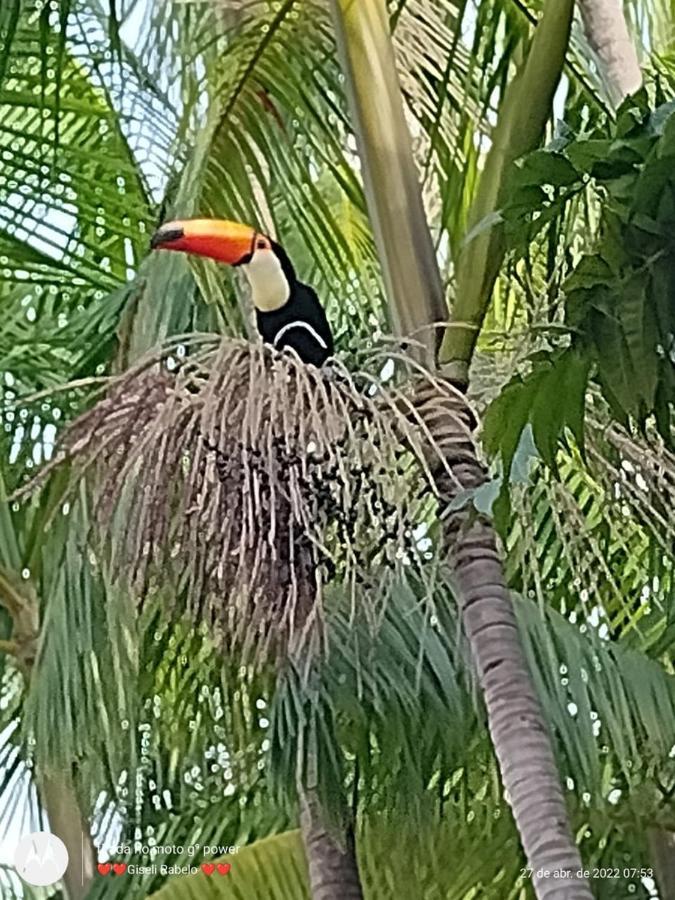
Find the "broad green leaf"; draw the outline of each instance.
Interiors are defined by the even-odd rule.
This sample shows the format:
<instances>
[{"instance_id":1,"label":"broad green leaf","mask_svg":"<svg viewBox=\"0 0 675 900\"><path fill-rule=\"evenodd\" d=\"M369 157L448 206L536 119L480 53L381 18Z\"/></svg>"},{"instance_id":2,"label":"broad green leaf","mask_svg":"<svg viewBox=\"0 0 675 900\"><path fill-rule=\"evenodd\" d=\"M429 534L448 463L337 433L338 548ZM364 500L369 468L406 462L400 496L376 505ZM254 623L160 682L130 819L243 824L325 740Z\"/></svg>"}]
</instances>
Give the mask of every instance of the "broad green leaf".
<instances>
[{"instance_id":1,"label":"broad green leaf","mask_svg":"<svg viewBox=\"0 0 675 900\"><path fill-rule=\"evenodd\" d=\"M518 184L533 185L537 186L547 184L558 188L575 184L579 179L579 175L575 167L564 154L543 149L536 151L528 155L518 167L514 179Z\"/></svg>"}]
</instances>

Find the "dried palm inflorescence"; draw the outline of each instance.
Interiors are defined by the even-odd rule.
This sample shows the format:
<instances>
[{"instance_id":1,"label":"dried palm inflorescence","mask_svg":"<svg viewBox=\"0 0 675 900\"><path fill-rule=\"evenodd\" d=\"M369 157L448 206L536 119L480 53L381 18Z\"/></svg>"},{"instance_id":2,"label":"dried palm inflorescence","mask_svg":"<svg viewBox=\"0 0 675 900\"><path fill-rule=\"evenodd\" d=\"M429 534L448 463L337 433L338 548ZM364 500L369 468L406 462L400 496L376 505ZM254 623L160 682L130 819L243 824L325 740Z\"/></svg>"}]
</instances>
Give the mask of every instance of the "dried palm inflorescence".
<instances>
[{"instance_id":1,"label":"dried palm inflorescence","mask_svg":"<svg viewBox=\"0 0 675 900\"><path fill-rule=\"evenodd\" d=\"M424 568L430 542L416 539L421 525L429 522L435 502L429 458L434 443L415 409L412 390L378 386L376 377L361 372L356 380L345 373L321 372L288 355L238 340L201 337L168 347L108 383L104 396L66 430L55 463L69 459L75 480L87 479L111 572L126 579L140 596L168 586L200 621L210 622L216 635L259 653L308 632L321 614L322 586L336 575L352 585L354 599L366 603L374 619L386 590L368 590L368 577L376 568L394 575L400 565ZM451 390L425 373L427 406L437 394L442 409Z\"/></svg>"}]
</instances>

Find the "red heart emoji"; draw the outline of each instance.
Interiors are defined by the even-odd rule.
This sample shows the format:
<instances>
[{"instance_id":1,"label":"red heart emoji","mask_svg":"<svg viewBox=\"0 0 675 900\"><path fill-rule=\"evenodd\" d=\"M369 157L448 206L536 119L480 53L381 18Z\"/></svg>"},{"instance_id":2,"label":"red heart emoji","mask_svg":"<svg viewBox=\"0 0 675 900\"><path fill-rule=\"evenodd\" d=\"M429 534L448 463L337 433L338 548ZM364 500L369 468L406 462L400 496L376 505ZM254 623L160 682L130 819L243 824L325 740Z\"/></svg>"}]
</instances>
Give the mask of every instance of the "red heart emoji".
<instances>
[{"instance_id":1,"label":"red heart emoji","mask_svg":"<svg viewBox=\"0 0 675 900\"><path fill-rule=\"evenodd\" d=\"M227 863L228 864L217 864L217 868L220 875L225 875L229 873L231 869L231 864Z\"/></svg>"},{"instance_id":2,"label":"red heart emoji","mask_svg":"<svg viewBox=\"0 0 675 900\"><path fill-rule=\"evenodd\" d=\"M127 868L127 864L123 863L117 863L113 865L113 869L116 875L121 875L125 873Z\"/></svg>"},{"instance_id":3,"label":"red heart emoji","mask_svg":"<svg viewBox=\"0 0 675 900\"><path fill-rule=\"evenodd\" d=\"M215 864L211 863L202 863L201 868L204 873L209 876L212 875L215 870Z\"/></svg>"},{"instance_id":4,"label":"red heart emoji","mask_svg":"<svg viewBox=\"0 0 675 900\"><path fill-rule=\"evenodd\" d=\"M105 864L98 864L97 869L98 867L98 872L102 875L108 875L111 869L111 864L107 863Z\"/></svg>"}]
</instances>

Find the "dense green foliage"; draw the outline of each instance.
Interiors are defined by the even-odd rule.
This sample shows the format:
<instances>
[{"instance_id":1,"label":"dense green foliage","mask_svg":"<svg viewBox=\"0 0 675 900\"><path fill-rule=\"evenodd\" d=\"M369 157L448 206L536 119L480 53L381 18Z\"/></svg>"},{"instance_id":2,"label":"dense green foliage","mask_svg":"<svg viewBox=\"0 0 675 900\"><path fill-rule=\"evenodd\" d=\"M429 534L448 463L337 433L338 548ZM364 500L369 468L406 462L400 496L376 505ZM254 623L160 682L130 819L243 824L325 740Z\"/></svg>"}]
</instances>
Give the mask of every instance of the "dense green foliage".
<instances>
[{"instance_id":1,"label":"dense green foliage","mask_svg":"<svg viewBox=\"0 0 675 900\"><path fill-rule=\"evenodd\" d=\"M248 310L238 280L212 264L148 255L148 234L159 219L198 213L240 218L274 231L327 304L342 358L354 367L373 354L389 325L329 17L320 1L220 4L151 3L129 35L131 3L0 1L0 373L2 478L9 494L49 458L62 427L95 399L100 377L123 368L158 341L193 330L245 334ZM481 337L472 388L480 408L493 397L481 435L489 457L501 456L503 473L475 502L487 510L504 482L511 502L496 505L524 643L553 729L585 860L597 864L645 866L645 824L675 829L672 801L675 702L674 459L660 442L671 440L675 116L655 93L628 103L614 122L579 28L573 31L563 124L547 148L519 161L501 214L509 249ZM36 592L41 629L33 678L25 682L10 653L0 652L0 814L5 825L17 804L38 806L15 788L26 766L74 767L81 808L90 816L104 858L121 837L183 845L252 843L237 891L251 899L265 870L287 879L283 861L296 856L295 743L318 748L323 796L338 819L345 799L356 808L368 871L406 899L413 884L443 884L448 899L528 897L516 835L502 791L443 567L433 596L415 581L392 585L382 571L371 575L382 591L382 613L374 623L338 585L332 596L327 624L329 653L308 682L293 668L251 670L181 615L181 598L162 593L139 612L89 547L90 510L77 493L66 500L58 474L41 498L0 505L0 573ZM449 298L484 155L508 83L532 32L527 6L506 0L473 4L443 0L391 2L393 32L429 219ZM672 3L629 4L667 89L672 90L672 58L663 52ZM166 876L97 879L91 897L132 898L160 888ZM638 878L597 884L600 897L649 896ZM1 608L1 638L12 638L12 618ZM433 550L436 523L414 539ZM162 861L190 863L179 851ZM192 896L184 881L174 896Z\"/></svg>"},{"instance_id":2,"label":"dense green foliage","mask_svg":"<svg viewBox=\"0 0 675 900\"><path fill-rule=\"evenodd\" d=\"M506 472L510 469L524 426L529 423L536 448L549 466L555 463L557 442L568 428L582 453L584 449L584 406L589 377L599 386L613 416L624 426L653 424L668 446L672 446L671 408L675 400L675 369L673 335L675 331L675 272L672 261L675 214L675 107L669 102L650 110L646 90L641 96L627 100L613 123L590 130L578 139L566 132L546 149L526 157L514 175L503 214L510 242L522 253L543 229L556 227L567 207L582 192L594 193L599 213L595 227L587 234L585 250L560 286L564 298L561 334L550 351L534 354L530 372L510 383L488 411L483 438L489 451L501 451Z\"/></svg>"}]
</instances>

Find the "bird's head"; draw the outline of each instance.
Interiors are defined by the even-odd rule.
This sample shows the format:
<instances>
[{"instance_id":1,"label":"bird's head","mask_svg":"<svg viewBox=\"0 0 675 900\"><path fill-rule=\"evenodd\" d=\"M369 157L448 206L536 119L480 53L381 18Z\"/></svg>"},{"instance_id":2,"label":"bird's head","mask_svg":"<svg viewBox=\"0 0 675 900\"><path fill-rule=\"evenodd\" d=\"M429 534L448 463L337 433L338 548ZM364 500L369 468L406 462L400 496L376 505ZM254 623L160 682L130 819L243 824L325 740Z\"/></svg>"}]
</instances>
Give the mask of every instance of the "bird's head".
<instances>
[{"instance_id":1,"label":"bird's head","mask_svg":"<svg viewBox=\"0 0 675 900\"><path fill-rule=\"evenodd\" d=\"M225 220L211 219L190 219L165 223L156 231L151 240L151 248L177 251L208 258L236 267L242 267L251 285L253 304L262 312L272 311L284 305L291 296L296 279L292 265L284 250L268 236L247 225Z\"/></svg>"}]
</instances>

